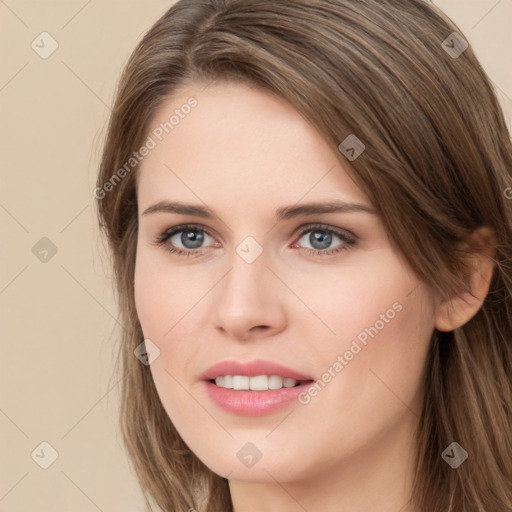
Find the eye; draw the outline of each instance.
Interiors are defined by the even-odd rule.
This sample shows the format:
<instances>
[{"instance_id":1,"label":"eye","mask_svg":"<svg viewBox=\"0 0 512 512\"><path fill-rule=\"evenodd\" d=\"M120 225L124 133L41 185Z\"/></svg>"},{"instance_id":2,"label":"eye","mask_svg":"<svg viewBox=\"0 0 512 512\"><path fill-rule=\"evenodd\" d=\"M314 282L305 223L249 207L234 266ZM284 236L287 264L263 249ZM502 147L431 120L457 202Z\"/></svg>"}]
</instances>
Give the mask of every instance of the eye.
<instances>
[{"instance_id":1,"label":"eye","mask_svg":"<svg viewBox=\"0 0 512 512\"><path fill-rule=\"evenodd\" d=\"M185 256L200 255L202 247L201 246L207 238L214 239L203 228L193 225L181 225L161 233L153 243L157 245L163 245L170 252ZM179 244L183 245L181 248Z\"/></svg>"},{"instance_id":2,"label":"eye","mask_svg":"<svg viewBox=\"0 0 512 512\"><path fill-rule=\"evenodd\" d=\"M356 243L355 237L352 236L338 229L323 225L316 225L301 231L299 241L305 238L306 243L312 244L312 248L305 247L304 250L309 254L325 256L335 254L348 249ZM342 243L332 248L333 240L336 238L340 239Z\"/></svg>"}]
</instances>

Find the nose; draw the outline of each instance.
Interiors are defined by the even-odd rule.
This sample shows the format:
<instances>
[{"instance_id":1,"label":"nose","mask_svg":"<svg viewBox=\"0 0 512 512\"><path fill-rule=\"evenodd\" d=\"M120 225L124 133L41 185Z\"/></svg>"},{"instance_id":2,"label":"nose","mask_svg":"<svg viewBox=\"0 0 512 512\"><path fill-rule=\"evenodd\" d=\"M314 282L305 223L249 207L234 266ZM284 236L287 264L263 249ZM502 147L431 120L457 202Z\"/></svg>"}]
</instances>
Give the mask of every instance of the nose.
<instances>
[{"instance_id":1,"label":"nose","mask_svg":"<svg viewBox=\"0 0 512 512\"><path fill-rule=\"evenodd\" d=\"M247 262L235 252L231 261L231 268L217 286L213 299L213 320L217 329L234 340L245 341L256 338L272 336L282 331L286 326L286 318L284 300L284 286L276 276L275 271L271 271L264 251L252 264Z\"/></svg>"}]
</instances>

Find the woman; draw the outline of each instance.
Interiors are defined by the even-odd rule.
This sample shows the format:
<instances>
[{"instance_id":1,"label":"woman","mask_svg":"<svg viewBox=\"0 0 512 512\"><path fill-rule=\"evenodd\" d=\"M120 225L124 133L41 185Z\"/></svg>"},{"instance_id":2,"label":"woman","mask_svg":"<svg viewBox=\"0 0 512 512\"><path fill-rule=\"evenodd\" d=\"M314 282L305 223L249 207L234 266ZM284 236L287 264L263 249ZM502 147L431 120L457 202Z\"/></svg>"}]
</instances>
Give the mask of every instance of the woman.
<instances>
[{"instance_id":1,"label":"woman","mask_svg":"<svg viewBox=\"0 0 512 512\"><path fill-rule=\"evenodd\" d=\"M326 511L503 512L512 510L512 266L511 140L491 83L457 26L426 1L284 0L180 0L159 19L137 46L122 75L107 135L95 194L100 221L110 245L123 328L119 358L123 370L121 424L126 447L147 499L163 510L232 511Z\"/></svg>"}]
</instances>

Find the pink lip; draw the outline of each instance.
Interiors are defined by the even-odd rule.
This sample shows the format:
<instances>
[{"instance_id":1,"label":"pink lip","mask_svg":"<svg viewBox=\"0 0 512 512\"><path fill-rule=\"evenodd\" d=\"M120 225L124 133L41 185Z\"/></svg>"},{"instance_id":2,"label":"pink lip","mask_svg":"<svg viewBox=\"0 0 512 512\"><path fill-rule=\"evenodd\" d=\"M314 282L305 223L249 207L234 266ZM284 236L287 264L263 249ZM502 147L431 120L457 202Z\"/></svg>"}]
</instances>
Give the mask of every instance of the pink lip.
<instances>
[{"instance_id":1,"label":"pink lip","mask_svg":"<svg viewBox=\"0 0 512 512\"><path fill-rule=\"evenodd\" d=\"M200 377L204 382L206 391L211 400L224 410L235 414L247 416L260 416L271 413L289 404L310 386L312 382L306 382L291 388L283 388L276 390L261 391L228 389L217 386L210 381L219 376L230 375L244 375L248 376L269 375L277 375L287 378L292 378L299 381L312 381L313 378L289 368L270 361L256 360L244 363L234 361L224 361L207 369Z\"/></svg>"},{"instance_id":2,"label":"pink lip","mask_svg":"<svg viewBox=\"0 0 512 512\"><path fill-rule=\"evenodd\" d=\"M231 375L244 375L248 376L269 375L277 375L286 378L292 378L296 380L313 380L313 377L305 375L285 366L270 361L262 360L255 360L247 362L240 362L232 360L227 360L216 364L207 369L200 377L201 380L210 380L214 379L218 376Z\"/></svg>"}]
</instances>

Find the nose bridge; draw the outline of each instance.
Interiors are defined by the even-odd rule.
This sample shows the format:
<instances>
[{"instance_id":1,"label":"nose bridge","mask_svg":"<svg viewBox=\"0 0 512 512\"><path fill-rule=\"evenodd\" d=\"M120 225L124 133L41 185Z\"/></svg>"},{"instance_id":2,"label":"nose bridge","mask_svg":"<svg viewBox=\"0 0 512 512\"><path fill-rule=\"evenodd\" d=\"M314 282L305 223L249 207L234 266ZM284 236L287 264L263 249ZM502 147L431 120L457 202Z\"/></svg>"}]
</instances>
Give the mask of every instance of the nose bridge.
<instances>
[{"instance_id":1,"label":"nose bridge","mask_svg":"<svg viewBox=\"0 0 512 512\"><path fill-rule=\"evenodd\" d=\"M259 254L256 253L257 248L251 240L240 244L234 250L229 262L230 269L221 282L214 301L214 320L218 327L238 338L246 338L252 328L265 326L273 330L282 328L284 320L284 314L274 282L276 278L269 269L268 253L260 246Z\"/></svg>"},{"instance_id":2,"label":"nose bridge","mask_svg":"<svg viewBox=\"0 0 512 512\"><path fill-rule=\"evenodd\" d=\"M268 285L268 275L270 272L267 267L267 257L262 253L253 260L246 257L250 252L244 254L244 245L240 244L233 253L230 263L230 270L224 280L221 300L228 304L233 301L232 307L238 305L240 309L254 306L256 303L264 301L265 297L269 290L265 289Z\"/></svg>"}]
</instances>

